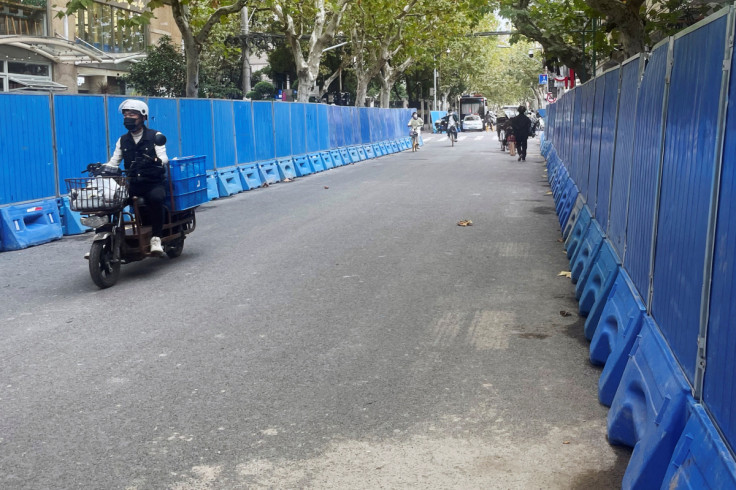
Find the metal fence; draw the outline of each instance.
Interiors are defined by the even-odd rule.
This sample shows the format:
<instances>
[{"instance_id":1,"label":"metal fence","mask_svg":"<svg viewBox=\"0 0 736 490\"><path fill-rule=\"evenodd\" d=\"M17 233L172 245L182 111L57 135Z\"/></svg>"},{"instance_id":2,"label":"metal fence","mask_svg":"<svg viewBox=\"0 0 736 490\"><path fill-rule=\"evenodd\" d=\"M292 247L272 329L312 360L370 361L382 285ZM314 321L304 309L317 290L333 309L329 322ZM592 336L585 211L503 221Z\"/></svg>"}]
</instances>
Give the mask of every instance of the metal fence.
<instances>
[{"instance_id":1,"label":"metal fence","mask_svg":"<svg viewBox=\"0 0 736 490\"><path fill-rule=\"evenodd\" d=\"M729 8L658 44L649 54L637 56L567 93L548 109L546 137L580 189L580 194L609 240L685 376L695 398L705 406L730 448L736 448L736 372L733 361L736 350L736 147L736 77L730 75L736 67L733 52L734 10Z\"/></svg>"},{"instance_id":2,"label":"metal fence","mask_svg":"<svg viewBox=\"0 0 736 490\"><path fill-rule=\"evenodd\" d=\"M167 135L167 152L170 158L191 155L206 155L209 170L354 145L372 143L407 136L406 124L412 111L407 109L364 108L281 102L198 99L140 98L149 104L148 126ZM0 205L55 197L65 194L64 179L78 177L88 163L107 161L120 135L125 132L118 106L127 97L96 95L44 95L0 94L0 109L6 116L6 123L0 126Z\"/></svg>"}]
</instances>

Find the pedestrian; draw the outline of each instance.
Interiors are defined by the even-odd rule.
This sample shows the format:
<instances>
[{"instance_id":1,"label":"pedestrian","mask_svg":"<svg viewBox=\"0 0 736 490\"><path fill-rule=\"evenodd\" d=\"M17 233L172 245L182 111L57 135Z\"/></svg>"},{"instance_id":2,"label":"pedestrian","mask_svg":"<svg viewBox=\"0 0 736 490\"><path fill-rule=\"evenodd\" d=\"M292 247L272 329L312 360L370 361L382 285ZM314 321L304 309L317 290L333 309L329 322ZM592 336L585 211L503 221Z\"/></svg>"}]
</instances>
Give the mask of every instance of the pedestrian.
<instances>
[{"instance_id":1,"label":"pedestrian","mask_svg":"<svg viewBox=\"0 0 736 490\"><path fill-rule=\"evenodd\" d=\"M527 140L529 136L531 128L531 120L526 115L526 107L523 105L519 105L518 110L519 114L511 120L511 123L516 141L516 147L518 151L518 157L517 161L525 161L527 150Z\"/></svg>"}]
</instances>

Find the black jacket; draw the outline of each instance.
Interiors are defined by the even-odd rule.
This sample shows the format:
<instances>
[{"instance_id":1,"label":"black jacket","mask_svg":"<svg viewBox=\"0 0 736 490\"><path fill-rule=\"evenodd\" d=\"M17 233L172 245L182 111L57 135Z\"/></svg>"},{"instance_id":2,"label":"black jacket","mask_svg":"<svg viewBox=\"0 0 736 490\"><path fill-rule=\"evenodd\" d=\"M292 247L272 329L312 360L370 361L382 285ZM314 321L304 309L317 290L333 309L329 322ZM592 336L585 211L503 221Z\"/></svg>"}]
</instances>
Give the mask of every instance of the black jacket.
<instances>
[{"instance_id":1,"label":"black jacket","mask_svg":"<svg viewBox=\"0 0 736 490\"><path fill-rule=\"evenodd\" d=\"M530 132L531 124L531 120L524 114L520 114L510 120L513 128L514 134L518 140L524 140L528 139Z\"/></svg>"},{"instance_id":2,"label":"black jacket","mask_svg":"<svg viewBox=\"0 0 736 490\"><path fill-rule=\"evenodd\" d=\"M156 184L163 183L165 179L165 170L161 162L157 157L154 141L154 137L158 132L152 129L144 128L142 136L137 145L129 132L121 136L120 141L120 145L125 168L132 184Z\"/></svg>"}]
</instances>

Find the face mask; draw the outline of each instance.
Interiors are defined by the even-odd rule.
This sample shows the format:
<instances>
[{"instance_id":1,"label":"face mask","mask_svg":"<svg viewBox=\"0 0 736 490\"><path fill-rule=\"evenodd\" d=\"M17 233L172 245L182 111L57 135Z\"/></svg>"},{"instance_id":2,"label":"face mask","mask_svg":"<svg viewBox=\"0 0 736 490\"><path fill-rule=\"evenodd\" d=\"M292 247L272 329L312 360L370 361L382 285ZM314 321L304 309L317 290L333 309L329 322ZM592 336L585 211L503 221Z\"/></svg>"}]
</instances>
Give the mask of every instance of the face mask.
<instances>
[{"instance_id":1,"label":"face mask","mask_svg":"<svg viewBox=\"0 0 736 490\"><path fill-rule=\"evenodd\" d=\"M417 119L418 117L419 116L415 115L411 117L413 117L413 119Z\"/></svg>"},{"instance_id":2,"label":"face mask","mask_svg":"<svg viewBox=\"0 0 736 490\"><path fill-rule=\"evenodd\" d=\"M126 117L125 119L124 117L124 124L125 128L131 131L135 130L138 126L138 119L136 118L130 118Z\"/></svg>"}]
</instances>

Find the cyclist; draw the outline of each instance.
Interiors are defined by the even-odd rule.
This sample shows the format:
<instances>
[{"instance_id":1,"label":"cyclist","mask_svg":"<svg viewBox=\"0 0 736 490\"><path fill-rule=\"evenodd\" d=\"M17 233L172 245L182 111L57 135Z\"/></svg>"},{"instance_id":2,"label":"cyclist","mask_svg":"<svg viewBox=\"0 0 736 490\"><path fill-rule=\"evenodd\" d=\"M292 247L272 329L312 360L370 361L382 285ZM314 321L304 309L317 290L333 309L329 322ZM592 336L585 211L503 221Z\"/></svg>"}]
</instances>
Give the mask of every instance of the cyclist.
<instances>
[{"instance_id":1,"label":"cyclist","mask_svg":"<svg viewBox=\"0 0 736 490\"><path fill-rule=\"evenodd\" d=\"M134 99L127 99L118 107L124 118L123 123L128 132L122 135L117 141L113 155L105 165L106 171L118 171L120 163L123 162L129 181L129 195L143 197L146 203L145 210L146 218L152 229L152 236L150 240L150 253L159 255L164 253L161 243L164 219L165 182L166 176L165 165L169 162L165 145L156 145L153 140L158 132L145 126L148 115L148 105L142 101Z\"/></svg>"},{"instance_id":2,"label":"cyclist","mask_svg":"<svg viewBox=\"0 0 736 490\"><path fill-rule=\"evenodd\" d=\"M411 128L412 139L413 143L413 150L418 150L419 148L418 142L422 127L424 123L422 119L418 116L417 112L413 112L412 117L408 122L407 126Z\"/></svg>"}]
</instances>

